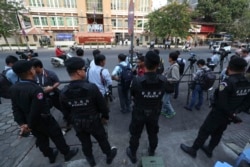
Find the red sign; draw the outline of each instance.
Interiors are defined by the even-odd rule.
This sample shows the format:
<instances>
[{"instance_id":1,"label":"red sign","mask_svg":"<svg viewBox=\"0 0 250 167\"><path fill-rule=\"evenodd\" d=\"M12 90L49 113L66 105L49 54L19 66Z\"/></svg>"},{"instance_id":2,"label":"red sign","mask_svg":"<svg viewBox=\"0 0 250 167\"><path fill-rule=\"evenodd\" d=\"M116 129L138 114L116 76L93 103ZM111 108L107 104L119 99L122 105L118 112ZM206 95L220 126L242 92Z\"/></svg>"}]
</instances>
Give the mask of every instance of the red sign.
<instances>
[{"instance_id":1,"label":"red sign","mask_svg":"<svg viewBox=\"0 0 250 167\"><path fill-rule=\"evenodd\" d=\"M128 12L128 34L131 35L132 35L132 34L134 31L134 4L133 0L130 0Z\"/></svg>"},{"instance_id":2,"label":"red sign","mask_svg":"<svg viewBox=\"0 0 250 167\"><path fill-rule=\"evenodd\" d=\"M80 44L91 43L110 43L111 41L112 36L109 37L105 36L101 37L103 36L90 37L82 36L77 37L79 38L79 42Z\"/></svg>"}]
</instances>

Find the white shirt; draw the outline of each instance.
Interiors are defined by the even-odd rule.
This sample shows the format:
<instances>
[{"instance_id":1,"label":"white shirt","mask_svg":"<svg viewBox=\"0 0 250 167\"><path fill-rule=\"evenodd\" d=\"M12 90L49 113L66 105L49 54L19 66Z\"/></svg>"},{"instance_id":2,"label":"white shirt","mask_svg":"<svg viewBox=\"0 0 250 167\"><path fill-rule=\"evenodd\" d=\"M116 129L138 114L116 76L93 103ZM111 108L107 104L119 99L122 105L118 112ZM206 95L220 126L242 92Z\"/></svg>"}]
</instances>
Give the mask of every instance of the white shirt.
<instances>
[{"instance_id":1,"label":"white shirt","mask_svg":"<svg viewBox=\"0 0 250 167\"><path fill-rule=\"evenodd\" d=\"M91 68L94 67L92 68L96 67L96 65L93 59L90 63L90 68Z\"/></svg>"},{"instance_id":2,"label":"white shirt","mask_svg":"<svg viewBox=\"0 0 250 167\"><path fill-rule=\"evenodd\" d=\"M105 94L108 90L108 86L111 85L112 85L112 81L111 76L108 70L103 68L103 67L96 65L95 66L90 68L89 71L89 77L88 79L90 83L94 83L99 89L103 96L105 95ZM104 80L104 86L101 79L101 78L100 74L101 75L103 75L102 76ZM102 73L101 74L100 73L102 69Z\"/></svg>"}]
</instances>

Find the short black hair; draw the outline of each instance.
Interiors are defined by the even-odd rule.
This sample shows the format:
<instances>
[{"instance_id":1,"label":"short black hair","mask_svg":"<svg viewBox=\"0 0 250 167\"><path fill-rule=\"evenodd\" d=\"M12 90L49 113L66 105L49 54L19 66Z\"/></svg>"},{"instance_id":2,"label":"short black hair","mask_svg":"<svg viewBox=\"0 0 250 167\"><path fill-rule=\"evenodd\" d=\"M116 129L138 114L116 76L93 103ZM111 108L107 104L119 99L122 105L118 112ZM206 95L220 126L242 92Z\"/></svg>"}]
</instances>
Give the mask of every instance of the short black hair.
<instances>
[{"instance_id":1,"label":"short black hair","mask_svg":"<svg viewBox=\"0 0 250 167\"><path fill-rule=\"evenodd\" d=\"M94 49L92 53L94 57L98 54L102 53L101 52L99 49L95 49L95 51Z\"/></svg>"},{"instance_id":2,"label":"short black hair","mask_svg":"<svg viewBox=\"0 0 250 167\"><path fill-rule=\"evenodd\" d=\"M96 65L101 65L99 64L107 58L102 54L97 54L95 57L94 61Z\"/></svg>"},{"instance_id":3,"label":"short black hair","mask_svg":"<svg viewBox=\"0 0 250 167\"><path fill-rule=\"evenodd\" d=\"M154 49L154 52L159 55L160 53L159 49Z\"/></svg>"},{"instance_id":4,"label":"short black hair","mask_svg":"<svg viewBox=\"0 0 250 167\"><path fill-rule=\"evenodd\" d=\"M174 51L176 52L179 57L180 55L180 51L178 50Z\"/></svg>"},{"instance_id":5,"label":"short black hair","mask_svg":"<svg viewBox=\"0 0 250 167\"><path fill-rule=\"evenodd\" d=\"M240 57L236 57L232 59L229 61L229 63L228 67L231 71L238 72L244 72L247 65L247 63L245 59Z\"/></svg>"},{"instance_id":6,"label":"short black hair","mask_svg":"<svg viewBox=\"0 0 250 167\"><path fill-rule=\"evenodd\" d=\"M84 54L84 50L82 48L78 48L76 51L76 55L79 56L83 56Z\"/></svg>"},{"instance_id":7,"label":"short black hair","mask_svg":"<svg viewBox=\"0 0 250 167\"><path fill-rule=\"evenodd\" d=\"M199 64L203 66L205 65L205 60L204 59L200 59L197 61L197 65L199 65Z\"/></svg>"},{"instance_id":8,"label":"short black hair","mask_svg":"<svg viewBox=\"0 0 250 167\"><path fill-rule=\"evenodd\" d=\"M34 58L30 60L32 63L34 68L35 66L35 68L38 67L43 68L43 64L42 61L36 58Z\"/></svg>"},{"instance_id":9,"label":"short black hair","mask_svg":"<svg viewBox=\"0 0 250 167\"><path fill-rule=\"evenodd\" d=\"M85 67L85 62L82 58L78 57L74 57L67 59L65 62L66 69L69 74L70 75L74 73L78 70L83 69L81 68Z\"/></svg>"},{"instance_id":10,"label":"short black hair","mask_svg":"<svg viewBox=\"0 0 250 167\"><path fill-rule=\"evenodd\" d=\"M145 58L145 56L140 55L142 56L138 56L138 60L141 60L139 61L144 62Z\"/></svg>"},{"instance_id":11,"label":"short black hair","mask_svg":"<svg viewBox=\"0 0 250 167\"><path fill-rule=\"evenodd\" d=\"M159 66L160 62L160 57L156 52L152 51L148 51L145 56L144 60L145 66L148 70L153 70L157 67Z\"/></svg>"},{"instance_id":12,"label":"short black hair","mask_svg":"<svg viewBox=\"0 0 250 167\"><path fill-rule=\"evenodd\" d=\"M11 62L13 64L18 61L18 58L12 55L10 55L6 57L5 62L8 66Z\"/></svg>"},{"instance_id":13,"label":"short black hair","mask_svg":"<svg viewBox=\"0 0 250 167\"><path fill-rule=\"evenodd\" d=\"M125 61L127 56L124 54L122 53L118 55L118 59L121 61Z\"/></svg>"},{"instance_id":14,"label":"short black hair","mask_svg":"<svg viewBox=\"0 0 250 167\"><path fill-rule=\"evenodd\" d=\"M169 59L170 57L173 61L177 61L178 57L178 55L176 51L172 52L169 53Z\"/></svg>"}]
</instances>

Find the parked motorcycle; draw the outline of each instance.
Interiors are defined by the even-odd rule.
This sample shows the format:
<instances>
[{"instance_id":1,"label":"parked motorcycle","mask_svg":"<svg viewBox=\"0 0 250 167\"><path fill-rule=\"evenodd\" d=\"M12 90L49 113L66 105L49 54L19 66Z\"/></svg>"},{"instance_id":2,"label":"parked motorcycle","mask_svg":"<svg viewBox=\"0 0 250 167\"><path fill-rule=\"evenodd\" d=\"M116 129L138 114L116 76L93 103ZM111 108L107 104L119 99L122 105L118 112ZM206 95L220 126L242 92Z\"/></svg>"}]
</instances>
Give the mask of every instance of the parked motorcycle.
<instances>
[{"instance_id":1,"label":"parked motorcycle","mask_svg":"<svg viewBox=\"0 0 250 167\"><path fill-rule=\"evenodd\" d=\"M51 64L55 67L65 66L64 65L64 61L74 56L69 52L68 51L65 55L66 59L65 57L65 60L59 57L54 56L52 57L51 58Z\"/></svg>"},{"instance_id":2,"label":"parked motorcycle","mask_svg":"<svg viewBox=\"0 0 250 167\"><path fill-rule=\"evenodd\" d=\"M182 49L183 52L187 52L191 51L191 46L187 44L185 44Z\"/></svg>"}]
</instances>

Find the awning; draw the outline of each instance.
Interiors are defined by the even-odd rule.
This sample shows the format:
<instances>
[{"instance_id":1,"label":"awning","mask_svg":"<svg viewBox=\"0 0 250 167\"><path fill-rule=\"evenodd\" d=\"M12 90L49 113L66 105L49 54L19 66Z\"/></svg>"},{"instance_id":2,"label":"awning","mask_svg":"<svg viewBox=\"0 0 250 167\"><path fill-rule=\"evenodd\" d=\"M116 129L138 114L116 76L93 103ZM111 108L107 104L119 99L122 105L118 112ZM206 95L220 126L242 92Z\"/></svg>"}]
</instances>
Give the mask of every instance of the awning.
<instances>
[{"instance_id":1,"label":"awning","mask_svg":"<svg viewBox=\"0 0 250 167\"><path fill-rule=\"evenodd\" d=\"M215 26L211 25L202 25L201 28L200 32L205 33L214 33L215 31Z\"/></svg>"}]
</instances>

